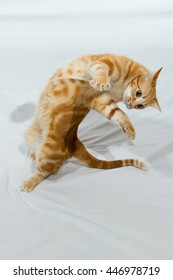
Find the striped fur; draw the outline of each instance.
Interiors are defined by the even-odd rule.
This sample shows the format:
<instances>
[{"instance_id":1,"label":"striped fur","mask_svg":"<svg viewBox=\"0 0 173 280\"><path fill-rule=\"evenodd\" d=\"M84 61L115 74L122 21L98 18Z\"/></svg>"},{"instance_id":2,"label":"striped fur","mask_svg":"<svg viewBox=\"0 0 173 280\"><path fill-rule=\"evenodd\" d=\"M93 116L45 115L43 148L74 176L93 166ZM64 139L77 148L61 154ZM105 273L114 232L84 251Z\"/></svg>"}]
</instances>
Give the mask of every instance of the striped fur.
<instances>
[{"instance_id":1,"label":"striped fur","mask_svg":"<svg viewBox=\"0 0 173 280\"><path fill-rule=\"evenodd\" d=\"M37 163L37 170L35 174L27 180L22 183L21 188L24 191L30 191L45 178L52 174L57 172L65 161L69 158L74 156L89 167L106 169L115 168L126 166L134 166L146 170L147 166L144 163L134 159L129 159L113 161L108 161L98 160L89 153L77 137L77 131L79 125L90 110L94 109L115 124L118 124L129 138L133 140L135 137L135 130L133 126L125 113L118 107L117 103L121 101L129 108L141 109L150 106L160 108L156 95L156 81L161 70L157 71L154 75L142 65L126 57L108 54L100 55L85 56L77 59L66 66L59 69L53 76L44 90L40 98L36 114L32 123L25 132L25 140L31 150L28 156L33 160L36 159ZM140 94L139 90L142 92L141 96L136 96Z\"/></svg>"}]
</instances>

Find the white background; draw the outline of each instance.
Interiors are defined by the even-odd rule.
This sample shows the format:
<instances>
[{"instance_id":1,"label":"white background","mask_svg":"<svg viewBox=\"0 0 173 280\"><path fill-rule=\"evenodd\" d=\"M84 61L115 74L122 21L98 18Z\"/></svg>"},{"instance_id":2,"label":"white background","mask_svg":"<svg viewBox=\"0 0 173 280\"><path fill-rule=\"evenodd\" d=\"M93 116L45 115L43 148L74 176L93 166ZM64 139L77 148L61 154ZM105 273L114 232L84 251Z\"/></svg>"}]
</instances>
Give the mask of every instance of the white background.
<instances>
[{"instance_id":1,"label":"white background","mask_svg":"<svg viewBox=\"0 0 173 280\"><path fill-rule=\"evenodd\" d=\"M173 221L173 191L172 187L173 175L173 101L172 83L173 79L173 1L115 1L111 0L67 1L7 1L0 0L0 160L1 193L0 198L0 259L173 259ZM145 160L150 169L147 173L131 167L114 170L97 170L84 167L78 162L72 159L63 166L60 172L41 183L33 192L28 194L20 192L19 187L22 180L28 178L35 169L35 165L26 159L26 147L23 141L23 133L33 117L36 104L42 89L51 75L61 66L81 55L94 53L112 53L126 55L140 62L153 71L163 66L163 70L158 80L157 94L162 110L162 114L151 108L144 111L129 111L122 105L135 127L137 136L133 144L128 140L118 127L112 125L105 119L94 112L88 115L80 127L79 135L92 154L108 160L133 157Z\"/></svg>"}]
</instances>

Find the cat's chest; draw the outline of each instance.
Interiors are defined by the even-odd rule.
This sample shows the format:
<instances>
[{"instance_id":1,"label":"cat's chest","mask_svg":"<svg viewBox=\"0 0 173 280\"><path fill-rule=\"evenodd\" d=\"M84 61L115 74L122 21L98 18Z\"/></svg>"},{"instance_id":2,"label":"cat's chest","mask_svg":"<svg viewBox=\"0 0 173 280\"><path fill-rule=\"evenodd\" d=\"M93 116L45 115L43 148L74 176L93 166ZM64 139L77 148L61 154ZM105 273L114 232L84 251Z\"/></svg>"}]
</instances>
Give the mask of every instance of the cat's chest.
<instances>
[{"instance_id":1,"label":"cat's chest","mask_svg":"<svg viewBox=\"0 0 173 280\"><path fill-rule=\"evenodd\" d=\"M124 90L124 84L123 82L119 82L117 83L113 82L112 85L111 94L115 101L118 102L122 100L122 98Z\"/></svg>"}]
</instances>

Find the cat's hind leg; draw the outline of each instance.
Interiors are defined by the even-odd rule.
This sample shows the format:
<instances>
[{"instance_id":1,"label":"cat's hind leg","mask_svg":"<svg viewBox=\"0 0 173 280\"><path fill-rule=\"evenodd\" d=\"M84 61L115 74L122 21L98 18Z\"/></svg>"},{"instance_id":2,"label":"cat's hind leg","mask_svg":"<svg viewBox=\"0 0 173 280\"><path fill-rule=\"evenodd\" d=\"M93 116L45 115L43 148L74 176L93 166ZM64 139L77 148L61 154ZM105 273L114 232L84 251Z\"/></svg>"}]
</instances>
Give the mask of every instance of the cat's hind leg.
<instances>
[{"instance_id":1,"label":"cat's hind leg","mask_svg":"<svg viewBox=\"0 0 173 280\"><path fill-rule=\"evenodd\" d=\"M49 132L51 133L48 133L44 140L43 144L41 146L38 150L37 155L37 170L35 174L21 184L21 190L26 192L30 192L31 191L42 181L47 177L58 172L64 161L68 158L69 158L69 154L63 146L62 148L59 144L56 134L53 134L53 132Z\"/></svg>"},{"instance_id":2,"label":"cat's hind leg","mask_svg":"<svg viewBox=\"0 0 173 280\"><path fill-rule=\"evenodd\" d=\"M28 149L29 149L27 155L31 160L35 160L36 158L36 153L35 155L36 150L38 147L40 143L41 137L41 133L42 131L39 125L36 121L33 121L31 125L27 128L24 134L24 138L26 143L27 143Z\"/></svg>"},{"instance_id":3,"label":"cat's hind leg","mask_svg":"<svg viewBox=\"0 0 173 280\"><path fill-rule=\"evenodd\" d=\"M62 165L64 160L60 159L52 160L51 161L49 157L40 157L38 160L37 166L37 170L35 174L28 179L24 181L21 185L21 190L26 192L30 192L31 191L42 181L46 178L53 174L57 173Z\"/></svg>"}]
</instances>

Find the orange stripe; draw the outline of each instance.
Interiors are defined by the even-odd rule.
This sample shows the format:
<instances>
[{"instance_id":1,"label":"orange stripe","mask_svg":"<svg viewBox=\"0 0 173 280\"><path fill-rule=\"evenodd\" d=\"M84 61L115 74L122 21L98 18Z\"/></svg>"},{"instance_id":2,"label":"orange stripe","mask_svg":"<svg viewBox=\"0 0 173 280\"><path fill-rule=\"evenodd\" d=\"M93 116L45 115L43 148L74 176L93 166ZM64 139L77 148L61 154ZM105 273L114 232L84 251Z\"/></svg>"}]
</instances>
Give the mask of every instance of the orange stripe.
<instances>
[{"instance_id":1,"label":"orange stripe","mask_svg":"<svg viewBox=\"0 0 173 280\"><path fill-rule=\"evenodd\" d=\"M54 141L57 141L57 137L53 134L49 134L48 133L47 138Z\"/></svg>"},{"instance_id":2,"label":"orange stripe","mask_svg":"<svg viewBox=\"0 0 173 280\"><path fill-rule=\"evenodd\" d=\"M119 108L115 108L111 110L108 116L108 119L111 119L112 118L116 111L121 110Z\"/></svg>"},{"instance_id":3,"label":"orange stripe","mask_svg":"<svg viewBox=\"0 0 173 280\"><path fill-rule=\"evenodd\" d=\"M52 143L54 144L50 143L46 143L42 146L45 148L48 148L50 150L57 150L58 146L59 148L58 143Z\"/></svg>"},{"instance_id":4,"label":"orange stripe","mask_svg":"<svg viewBox=\"0 0 173 280\"><path fill-rule=\"evenodd\" d=\"M108 105L110 105L116 102L112 99L110 99L108 103L106 104Z\"/></svg>"},{"instance_id":5,"label":"orange stripe","mask_svg":"<svg viewBox=\"0 0 173 280\"><path fill-rule=\"evenodd\" d=\"M131 71L131 70L133 63L132 61L128 67L128 70L126 75L124 79L125 81L127 79Z\"/></svg>"},{"instance_id":6,"label":"orange stripe","mask_svg":"<svg viewBox=\"0 0 173 280\"><path fill-rule=\"evenodd\" d=\"M54 172L54 169L55 171L58 167L56 164L52 163L44 163L46 164L41 164L40 167L39 165L37 169L42 172L42 171L45 172L45 171L49 173L50 172Z\"/></svg>"},{"instance_id":7,"label":"orange stripe","mask_svg":"<svg viewBox=\"0 0 173 280\"><path fill-rule=\"evenodd\" d=\"M101 59L100 61L104 63L109 67L109 70L108 74L111 75L113 74L114 70L114 64L111 59L105 58Z\"/></svg>"}]
</instances>

